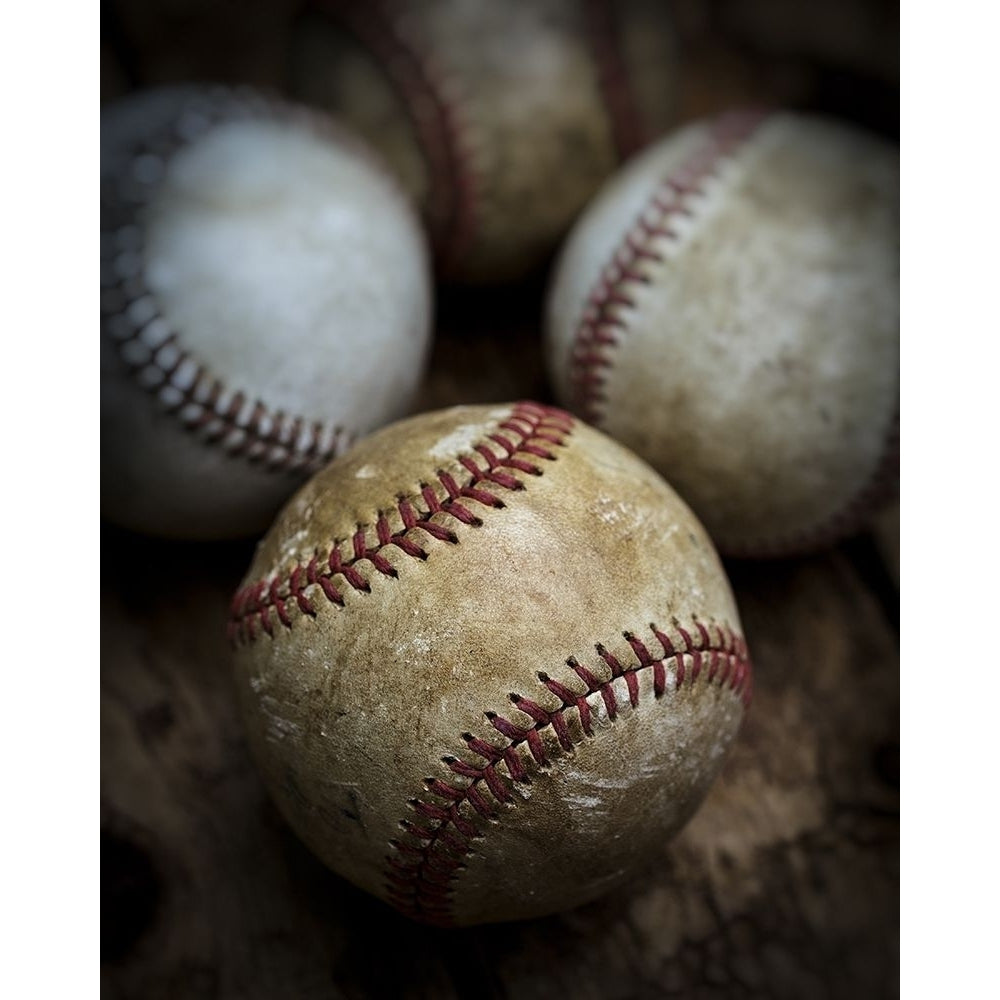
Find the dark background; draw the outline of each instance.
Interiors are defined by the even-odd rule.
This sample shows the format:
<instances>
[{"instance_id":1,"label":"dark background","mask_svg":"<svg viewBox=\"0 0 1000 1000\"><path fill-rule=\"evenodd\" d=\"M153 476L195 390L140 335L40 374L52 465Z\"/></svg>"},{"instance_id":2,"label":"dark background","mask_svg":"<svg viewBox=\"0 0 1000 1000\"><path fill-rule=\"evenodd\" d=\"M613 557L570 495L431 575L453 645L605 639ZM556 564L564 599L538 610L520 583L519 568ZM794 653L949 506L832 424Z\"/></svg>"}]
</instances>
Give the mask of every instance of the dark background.
<instances>
[{"instance_id":1,"label":"dark background","mask_svg":"<svg viewBox=\"0 0 1000 1000\"><path fill-rule=\"evenodd\" d=\"M819 555L779 561L727 563L755 664L755 703L720 779L692 824L655 859L632 889L573 912L539 921L450 932L415 926L325 870L297 841L271 806L248 759L233 704L223 627L229 597L249 563L253 542L204 545L158 542L102 528L102 995L112 998L263 997L619 998L688 997L890 997L898 991L898 508L885 512L867 532ZM672 3L681 54L680 121L745 104L783 105L835 114L895 139L898 134L898 5L858 0ZM298 3L120 0L102 4L102 101L169 80L218 80L282 87L285 31ZM545 273L512 289L438 289L435 351L418 408L524 397L552 399L542 368L539 330Z\"/></svg>"}]
</instances>

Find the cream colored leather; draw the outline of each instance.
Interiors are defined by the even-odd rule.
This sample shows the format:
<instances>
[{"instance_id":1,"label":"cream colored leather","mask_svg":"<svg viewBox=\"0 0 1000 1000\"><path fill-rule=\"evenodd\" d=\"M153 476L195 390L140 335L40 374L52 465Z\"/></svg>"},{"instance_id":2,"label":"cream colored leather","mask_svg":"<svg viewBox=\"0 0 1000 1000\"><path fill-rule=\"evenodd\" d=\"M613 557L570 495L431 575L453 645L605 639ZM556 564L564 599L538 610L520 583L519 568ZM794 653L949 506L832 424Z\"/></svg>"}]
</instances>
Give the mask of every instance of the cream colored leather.
<instances>
[{"instance_id":1,"label":"cream colored leather","mask_svg":"<svg viewBox=\"0 0 1000 1000\"><path fill-rule=\"evenodd\" d=\"M734 119L690 124L637 158L608 183L571 233L554 274L547 309L547 357L558 398L651 462L693 507L723 552L776 552L811 547L853 528L893 470L899 374L898 154L879 139L825 119L773 113L751 127ZM603 342L593 346L595 314Z\"/></svg>"},{"instance_id":2,"label":"cream colored leather","mask_svg":"<svg viewBox=\"0 0 1000 1000\"><path fill-rule=\"evenodd\" d=\"M751 679L732 593L709 539L693 515L656 473L613 440L560 412L530 404L455 408L414 417L377 432L318 474L289 502L260 546L233 606L231 628L239 699L253 753L277 805L306 843L329 867L420 920L464 924L532 916L574 906L622 882L681 826L705 794L741 721Z\"/></svg>"}]
</instances>

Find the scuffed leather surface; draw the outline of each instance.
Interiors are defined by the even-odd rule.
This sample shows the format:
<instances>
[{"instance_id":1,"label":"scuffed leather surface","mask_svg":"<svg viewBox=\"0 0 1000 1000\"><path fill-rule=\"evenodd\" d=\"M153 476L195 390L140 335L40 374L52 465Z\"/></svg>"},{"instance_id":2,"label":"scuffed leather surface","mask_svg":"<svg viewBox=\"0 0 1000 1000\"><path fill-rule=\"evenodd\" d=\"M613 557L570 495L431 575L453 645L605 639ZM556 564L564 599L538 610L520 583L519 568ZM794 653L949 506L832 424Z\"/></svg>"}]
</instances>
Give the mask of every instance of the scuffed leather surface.
<instances>
[{"instance_id":1,"label":"scuffed leather surface","mask_svg":"<svg viewBox=\"0 0 1000 1000\"><path fill-rule=\"evenodd\" d=\"M553 707L538 671L579 689L566 658L575 656L604 681L611 673L593 649L600 642L625 663L636 663L622 632L632 630L659 654L649 623L676 636L675 621L689 626L694 619L740 633L739 618L727 580L707 535L686 506L652 469L600 432L577 422L552 460L536 459L542 475L519 474L524 490L493 489L506 505L498 509L467 501L483 522L477 527L440 513L434 520L455 530L456 544L409 532L428 553L424 561L391 547L381 549L399 575L396 579L362 566L370 593L343 586L344 606L327 601L317 585L307 589L315 616L286 605L291 624L237 643L233 654L239 700L253 755L279 808L306 843L332 869L385 900L386 861L403 819L415 818L407 802L422 795L426 777L456 781L441 756L465 753L464 731L501 745L483 714L492 710L523 726L528 721L510 701L512 691ZM529 916L571 907L626 879L645 851L674 834L704 796L740 723L744 706L735 692L699 681L653 699L647 670L635 710L625 697L617 720L595 719L594 734L566 753L550 740L551 768L534 770L529 784L516 784L516 801L484 828L455 884L453 920L470 923ZM419 489L442 471L460 477L466 472L456 460L508 417L511 407L460 407L415 417L381 430L318 474L289 502L258 549L244 584L279 579L392 510L401 496L419 499Z\"/></svg>"},{"instance_id":2,"label":"scuffed leather surface","mask_svg":"<svg viewBox=\"0 0 1000 1000\"><path fill-rule=\"evenodd\" d=\"M875 477L892 450L891 437L898 408L899 322L898 261L898 152L880 140L832 121L797 115L770 115L690 204L690 216L676 218L677 238L654 238L647 245L663 262L642 261L645 282L631 281L624 288L633 305L617 310L624 326L609 358L600 426L654 465L695 509L722 551L799 548L825 535ZM570 400L569 361L587 296L657 186L708 139L710 124L691 125L648 151L609 183L570 236L555 275L548 304L547 345L550 370L560 399Z\"/></svg>"}]
</instances>

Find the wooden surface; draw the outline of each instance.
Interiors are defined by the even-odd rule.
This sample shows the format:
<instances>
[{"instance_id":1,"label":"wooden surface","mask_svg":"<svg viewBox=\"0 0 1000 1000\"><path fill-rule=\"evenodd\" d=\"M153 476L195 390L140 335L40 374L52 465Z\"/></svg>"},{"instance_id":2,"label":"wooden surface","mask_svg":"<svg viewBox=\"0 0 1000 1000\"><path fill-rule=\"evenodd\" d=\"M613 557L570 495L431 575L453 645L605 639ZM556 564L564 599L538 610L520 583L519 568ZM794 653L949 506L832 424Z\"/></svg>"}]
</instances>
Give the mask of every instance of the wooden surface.
<instances>
[{"instance_id":1,"label":"wooden surface","mask_svg":"<svg viewBox=\"0 0 1000 1000\"><path fill-rule=\"evenodd\" d=\"M889 512L866 534L822 555L785 561L727 564L755 665L755 698L746 724L717 784L689 827L655 856L631 888L576 911L539 921L448 932L413 925L327 871L302 847L271 806L250 763L235 712L224 626L228 600L250 560L252 543L209 545L162 543L104 527L102 543L102 989L105 998L491 998L832 997L865 1000L898 994L898 517ZM761 99L842 113L892 136L899 102L891 60L879 59L880 45L895 57L893 4L828 4L815 24L779 2L739 3L676 4L684 36L684 118ZM516 290L446 292L439 301L439 334L420 407L549 395L537 342L545 275ZM278 17L266 3L241 25L240 43L223 52L209 40L233 14L183 0L118 1L106 18L102 94L108 96L163 79L210 78L273 81L276 56L256 52Z\"/></svg>"},{"instance_id":2,"label":"wooden surface","mask_svg":"<svg viewBox=\"0 0 1000 1000\"><path fill-rule=\"evenodd\" d=\"M708 800L684 833L653 858L632 889L566 915L526 923L448 932L416 926L325 870L297 841L271 806L249 760L235 711L224 625L229 599L250 559L252 543L204 545L155 542L105 528L103 545L102 660L102 969L106 997L306 997L543 998L563 993L575 997L888 997L896 994L898 903L898 595L875 535L858 537L825 554L793 560L728 564L755 665L755 698L741 736ZM496 398L490 388L537 388L542 375L536 337L527 328L518 334L439 337L424 404Z\"/></svg>"}]
</instances>

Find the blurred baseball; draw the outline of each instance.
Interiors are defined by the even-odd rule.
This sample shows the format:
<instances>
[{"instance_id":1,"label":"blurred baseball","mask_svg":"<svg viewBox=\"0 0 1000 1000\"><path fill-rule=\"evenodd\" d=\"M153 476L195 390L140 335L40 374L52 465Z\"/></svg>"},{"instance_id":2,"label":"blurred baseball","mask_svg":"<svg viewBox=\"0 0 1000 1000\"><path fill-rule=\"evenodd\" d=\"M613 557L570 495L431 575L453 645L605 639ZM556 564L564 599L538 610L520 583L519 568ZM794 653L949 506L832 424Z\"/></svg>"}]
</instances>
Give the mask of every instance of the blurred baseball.
<instances>
[{"instance_id":1,"label":"blurred baseball","mask_svg":"<svg viewBox=\"0 0 1000 1000\"><path fill-rule=\"evenodd\" d=\"M358 128L384 155L423 208L444 276L467 281L500 281L521 275L540 265L591 195L622 159L669 126L675 88L673 36L665 5L654 0L472 0L435 0L413 5L387 0L318 0L299 21L293 37L290 72L292 92L301 99L335 110Z\"/></svg>"},{"instance_id":2,"label":"blurred baseball","mask_svg":"<svg viewBox=\"0 0 1000 1000\"><path fill-rule=\"evenodd\" d=\"M313 478L287 505L260 546L232 606L230 626L239 696L252 750L274 799L295 830L328 866L411 917L438 924L470 924L535 916L575 906L610 889L662 854L664 842L692 815L715 776L740 723L750 690L750 666L728 582L703 527L661 478L626 449L560 410L521 404L454 408L414 417L373 434Z\"/></svg>"},{"instance_id":3,"label":"blurred baseball","mask_svg":"<svg viewBox=\"0 0 1000 1000\"><path fill-rule=\"evenodd\" d=\"M547 310L547 362L560 400L634 450L663 474L693 508L723 552L751 555L781 554L821 546L855 529L879 498L893 492L898 468L899 296L898 282L898 152L881 140L832 121L797 115L736 113L685 127L638 157L605 187L572 232L554 273Z\"/></svg>"},{"instance_id":4,"label":"blurred baseball","mask_svg":"<svg viewBox=\"0 0 1000 1000\"><path fill-rule=\"evenodd\" d=\"M198 538L237 536L261 530L300 482L344 449L352 439L405 413L419 381L429 344L431 298L428 257L419 226L401 193L361 144L321 115L242 89L188 86L144 92L102 109L101 281L102 285L102 513L123 526L156 534Z\"/></svg>"}]
</instances>

